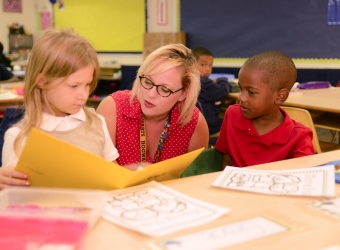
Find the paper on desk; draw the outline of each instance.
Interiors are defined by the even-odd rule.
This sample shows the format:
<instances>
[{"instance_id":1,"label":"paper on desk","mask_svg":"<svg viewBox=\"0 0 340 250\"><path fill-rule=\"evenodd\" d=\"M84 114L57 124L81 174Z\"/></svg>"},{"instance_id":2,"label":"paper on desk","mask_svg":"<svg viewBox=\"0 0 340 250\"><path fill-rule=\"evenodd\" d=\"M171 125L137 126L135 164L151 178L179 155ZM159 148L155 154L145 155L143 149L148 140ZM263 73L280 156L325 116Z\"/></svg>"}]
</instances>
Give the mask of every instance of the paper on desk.
<instances>
[{"instance_id":1,"label":"paper on desk","mask_svg":"<svg viewBox=\"0 0 340 250\"><path fill-rule=\"evenodd\" d=\"M212 184L213 186L225 188L266 194L285 195L312 196L335 196L334 168L326 166L315 168L294 169L288 170L260 170L227 166L224 170Z\"/></svg>"},{"instance_id":2,"label":"paper on desk","mask_svg":"<svg viewBox=\"0 0 340 250\"><path fill-rule=\"evenodd\" d=\"M334 167L335 169L335 181L336 183L340 183L340 160L334 160L336 161L332 161L321 165L321 166L325 166ZM319 167L318 165L317 167Z\"/></svg>"},{"instance_id":3,"label":"paper on desk","mask_svg":"<svg viewBox=\"0 0 340 250\"><path fill-rule=\"evenodd\" d=\"M230 224L194 233L178 237L155 241L154 244L149 246L155 249L176 250L182 250L193 249L197 250L216 249L221 249L249 241L284 232L288 230L288 228L264 217L258 217Z\"/></svg>"},{"instance_id":4,"label":"paper on desk","mask_svg":"<svg viewBox=\"0 0 340 250\"><path fill-rule=\"evenodd\" d=\"M17 97L19 96L10 92L3 92L5 93L0 93L0 100L12 99Z\"/></svg>"},{"instance_id":5,"label":"paper on desk","mask_svg":"<svg viewBox=\"0 0 340 250\"><path fill-rule=\"evenodd\" d=\"M152 181L141 185L110 192L108 202L103 217L108 220L123 227L151 236L162 236L180 230L200 225L211 221L230 211L229 209L221 207L192 198L156 182Z\"/></svg>"},{"instance_id":6,"label":"paper on desk","mask_svg":"<svg viewBox=\"0 0 340 250\"><path fill-rule=\"evenodd\" d=\"M77 147L45 133L37 129L33 128L29 135L22 153L15 169L28 175L28 179L30 186L37 187L77 188L88 189L100 189L109 190L122 188L147 182L151 180L161 181L178 178L183 172L200 153L203 149L199 149L180 156L156 163L138 171L131 171L117 164L110 162L105 159Z\"/></svg>"},{"instance_id":7,"label":"paper on desk","mask_svg":"<svg viewBox=\"0 0 340 250\"><path fill-rule=\"evenodd\" d=\"M340 197L336 197L336 198L327 199L320 201L316 201L306 204L312 207L322 211L326 213L330 214L338 218L340 218Z\"/></svg>"}]
</instances>

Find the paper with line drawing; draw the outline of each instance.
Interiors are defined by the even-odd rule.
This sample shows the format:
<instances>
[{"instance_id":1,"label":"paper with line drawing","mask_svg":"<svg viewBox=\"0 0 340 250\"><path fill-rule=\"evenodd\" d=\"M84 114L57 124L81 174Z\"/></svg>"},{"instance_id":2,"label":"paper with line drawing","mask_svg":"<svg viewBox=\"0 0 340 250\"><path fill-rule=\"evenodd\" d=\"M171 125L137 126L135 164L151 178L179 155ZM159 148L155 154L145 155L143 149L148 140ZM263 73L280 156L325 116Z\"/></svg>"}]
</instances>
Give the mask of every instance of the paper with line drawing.
<instances>
[{"instance_id":1,"label":"paper with line drawing","mask_svg":"<svg viewBox=\"0 0 340 250\"><path fill-rule=\"evenodd\" d=\"M260 170L227 166L224 170L213 183L212 185L218 187L240 190L267 194L284 195L315 196L335 196L334 168L327 166L315 168L310 168L286 170Z\"/></svg>"},{"instance_id":2,"label":"paper with line drawing","mask_svg":"<svg viewBox=\"0 0 340 250\"><path fill-rule=\"evenodd\" d=\"M285 232L290 229L285 226L277 223L267 218L259 216L257 217L209 229L173 238L157 240L158 241L153 242L154 249L173 250L182 250L193 249L197 250L216 249L223 249L238 244L262 238L276 234Z\"/></svg>"},{"instance_id":3,"label":"paper with line drawing","mask_svg":"<svg viewBox=\"0 0 340 250\"><path fill-rule=\"evenodd\" d=\"M109 198L105 210L103 217L108 220L119 225L146 235L155 236L162 236L180 230L191 227L200 225L213 220L230 211L229 209L221 207L198 200L185 195L156 182L152 181L141 185L110 192Z\"/></svg>"}]
</instances>

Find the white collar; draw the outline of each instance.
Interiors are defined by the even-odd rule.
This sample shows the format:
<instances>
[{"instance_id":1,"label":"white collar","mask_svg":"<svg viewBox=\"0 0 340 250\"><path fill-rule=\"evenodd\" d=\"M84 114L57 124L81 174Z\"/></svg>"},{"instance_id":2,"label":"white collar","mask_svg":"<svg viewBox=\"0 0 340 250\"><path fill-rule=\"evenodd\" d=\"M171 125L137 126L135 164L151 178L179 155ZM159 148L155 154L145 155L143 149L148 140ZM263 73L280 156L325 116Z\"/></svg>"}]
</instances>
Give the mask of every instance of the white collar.
<instances>
[{"instance_id":1,"label":"white collar","mask_svg":"<svg viewBox=\"0 0 340 250\"><path fill-rule=\"evenodd\" d=\"M63 117L57 117L47 113L43 113L41 129L45 130L46 131L53 131L60 123L65 122L70 122L74 121L85 122L86 120L86 115L82 107L77 113L73 114Z\"/></svg>"}]
</instances>

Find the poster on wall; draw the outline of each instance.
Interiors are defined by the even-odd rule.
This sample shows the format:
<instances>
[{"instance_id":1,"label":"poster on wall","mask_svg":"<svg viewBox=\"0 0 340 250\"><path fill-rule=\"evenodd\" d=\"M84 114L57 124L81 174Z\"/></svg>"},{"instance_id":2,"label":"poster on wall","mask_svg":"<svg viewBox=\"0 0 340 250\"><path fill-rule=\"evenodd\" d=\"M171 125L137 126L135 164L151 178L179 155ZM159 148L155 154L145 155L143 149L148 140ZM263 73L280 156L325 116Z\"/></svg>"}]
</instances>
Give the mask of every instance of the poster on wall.
<instances>
[{"instance_id":1,"label":"poster on wall","mask_svg":"<svg viewBox=\"0 0 340 250\"><path fill-rule=\"evenodd\" d=\"M22 1L20 0L2 0L3 13L4 12L17 12L21 13L22 11Z\"/></svg>"},{"instance_id":2,"label":"poster on wall","mask_svg":"<svg viewBox=\"0 0 340 250\"><path fill-rule=\"evenodd\" d=\"M168 10L167 6L168 6L167 0L157 0L157 24L160 25L166 25L168 20Z\"/></svg>"},{"instance_id":3,"label":"poster on wall","mask_svg":"<svg viewBox=\"0 0 340 250\"><path fill-rule=\"evenodd\" d=\"M44 11L46 12L41 12L37 13L37 18L38 30L43 30L51 28L51 21L50 12Z\"/></svg>"},{"instance_id":4,"label":"poster on wall","mask_svg":"<svg viewBox=\"0 0 340 250\"><path fill-rule=\"evenodd\" d=\"M327 24L330 25L340 25L340 0L328 0L327 20Z\"/></svg>"}]
</instances>

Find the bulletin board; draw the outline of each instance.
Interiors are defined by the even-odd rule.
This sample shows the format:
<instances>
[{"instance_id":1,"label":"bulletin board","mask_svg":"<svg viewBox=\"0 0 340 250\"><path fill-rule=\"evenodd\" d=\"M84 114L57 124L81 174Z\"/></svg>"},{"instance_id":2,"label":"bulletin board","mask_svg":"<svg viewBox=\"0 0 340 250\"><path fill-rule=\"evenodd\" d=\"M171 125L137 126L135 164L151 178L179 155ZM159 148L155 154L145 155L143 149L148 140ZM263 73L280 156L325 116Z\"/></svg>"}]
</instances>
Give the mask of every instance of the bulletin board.
<instances>
[{"instance_id":1,"label":"bulletin board","mask_svg":"<svg viewBox=\"0 0 340 250\"><path fill-rule=\"evenodd\" d=\"M61 10L56 3L54 6L54 26L57 28L68 28L72 27L74 31L89 40L97 52L112 52L141 53L143 49L143 36L146 30L146 19L145 0L74 0L70 1L64 1L64 6Z\"/></svg>"},{"instance_id":2,"label":"bulletin board","mask_svg":"<svg viewBox=\"0 0 340 250\"><path fill-rule=\"evenodd\" d=\"M286 1L258 0L254 1L244 0L211 0L207 1L184 0L180 2L180 30L187 33L187 46L191 48L199 46L205 47L211 50L216 58L247 58L262 51L275 49L284 52L292 58L303 59L340 59L340 6L338 0L308 0Z\"/></svg>"}]
</instances>

